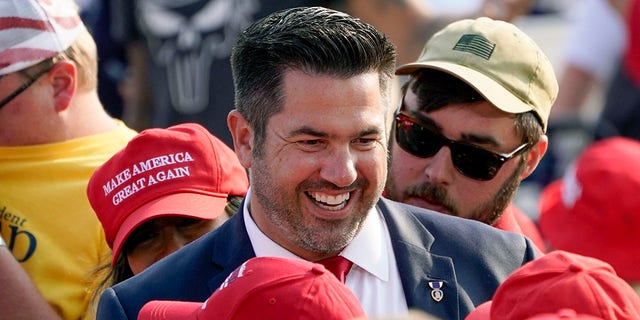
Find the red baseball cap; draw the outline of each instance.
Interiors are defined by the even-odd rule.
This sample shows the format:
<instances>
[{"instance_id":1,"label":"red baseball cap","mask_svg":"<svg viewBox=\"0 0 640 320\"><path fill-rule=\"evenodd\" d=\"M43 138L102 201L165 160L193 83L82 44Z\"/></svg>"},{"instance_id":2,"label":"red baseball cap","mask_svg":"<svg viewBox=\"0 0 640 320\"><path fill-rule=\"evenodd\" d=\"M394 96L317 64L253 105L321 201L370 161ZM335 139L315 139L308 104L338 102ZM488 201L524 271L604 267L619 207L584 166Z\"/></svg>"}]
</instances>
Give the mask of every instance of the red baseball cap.
<instances>
[{"instance_id":1,"label":"red baseball cap","mask_svg":"<svg viewBox=\"0 0 640 320\"><path fill-rule=\"evenodd\" d=\"M114 264L125 241L132 231L143 223L151 219L164 216L180 216L211 220L223 214L229 195L245 196L249 185L245 169L240 163L234 151L199 124L185 123L164 129L156 128L144 130L132 139L124 148L114 155L94 172L88 184L87 193L90 203L102 224L107 242L113 251L111 264Z\"/></svg>"},{"instance_id":2,"label":"red baseball cap","mask_svg":"<svg viewBox=\"0 0 640 320\"><path fill-rule=\"evenodd\" d=\"M203 303L199 302L169 301L154 300L145 304L138 314L138 320L152 320L173 319L196 320L214 319L219 320L240 320L269 319L292 320L327 319L365 319L366 315L358 300L349 289L322 265L300 259L276 257L257 257L248 260L230 274L220 287Z\"/></svg>"},{"instance_id":3,"label":"red baseball cap","mask_svg":"<svg viewBox=\"0 0 640 320\"><path fill-rule=\"evenodd\" d=\"M466 320L511 319L524 319L546 313L555 313L562 309L571 309L580 314L595 316L604 319L640 319L640 297L626 281L618 276L610 265L598 259L560 250L555 250L522 266L509 276L497 289L492 300L481 305L467 316Z\"/></svg>"},{"instance_id":4,"label":"red baseball cap","mask_svg":"<svg viewBox=\"0 0 640 320\"><path fill-rule=\"evenodd\" d=\"M607 262L613 266L619 276L628 281L640 281L640 227L640 198L636 193L640 188L640 142L627 138L617 137L595 142L586 149L567 170L563 179L554 182L542 190L540 201L540 215L538 219L541 233L552 249L560 249L597 258Z\"/></svg>"}]
</instances>

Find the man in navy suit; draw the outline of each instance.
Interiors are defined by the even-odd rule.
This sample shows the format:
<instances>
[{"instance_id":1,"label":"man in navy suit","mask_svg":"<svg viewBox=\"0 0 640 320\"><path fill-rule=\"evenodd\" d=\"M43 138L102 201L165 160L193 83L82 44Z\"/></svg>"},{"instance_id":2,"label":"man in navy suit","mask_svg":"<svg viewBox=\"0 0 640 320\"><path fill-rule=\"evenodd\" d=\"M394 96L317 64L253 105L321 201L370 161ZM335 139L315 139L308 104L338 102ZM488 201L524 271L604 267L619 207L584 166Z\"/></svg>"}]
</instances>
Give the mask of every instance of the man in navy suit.
<instances>
[{"instance_id":1,"label":"man in navy suit","mask_svg":"<svg viewBox=\"0 0 640 320\"><path fill-rule=\"evenodd\" d=\"M142 306L150 300L204 301L216 290L231 272L249 258L256 256L294 257L314 261L341 255L349 265L345 283L358 298L369 317L397 316L406 315L409 309L419 309L443 319L462 319L477 305L490 299L498 286L511 272L537 256L534 245L523 236L498 230L476 221L446 215L380 198L387 177L387 115L391 113L391 89L395 66L395 49L389 40L372 26L345 14L324 8L288 8L255 23L240 35L232 56L237 108L228 115L228 123L239 160L249 170L251 187L239 212L222 226L155 264L140 274L107 290L102 296L98 308L98 319L135 319Z\"/></svg>"}]
</instances>

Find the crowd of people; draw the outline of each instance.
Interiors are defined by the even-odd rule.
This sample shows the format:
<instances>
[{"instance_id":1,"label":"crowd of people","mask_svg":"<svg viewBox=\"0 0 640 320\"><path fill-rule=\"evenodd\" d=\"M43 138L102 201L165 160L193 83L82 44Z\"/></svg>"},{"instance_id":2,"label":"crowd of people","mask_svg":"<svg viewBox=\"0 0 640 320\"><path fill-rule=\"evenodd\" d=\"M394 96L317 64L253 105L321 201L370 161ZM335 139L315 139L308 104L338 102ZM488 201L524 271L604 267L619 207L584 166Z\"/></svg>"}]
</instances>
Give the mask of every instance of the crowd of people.
<instances>
[{"instance_id":1,"label":"crowd of people","mask_svg":"<svg viewBox=\"0 0 640 320\"><path fill-rule=\"evenodd\" d=\"M533 175L554 141L549 134L557 98L568 99L546 54L532 38L510 21L530 8L532 0L488 1L473 16L435 15L423 1L194 1L188 4L144 1L7 0L0 5L0 282L0 316L12 319L450 319L640 319L640 276L635 267L640 262L635 229L640 223L634 190L640 183L634 168L640 161L640 142L621 128L606 136L594 131L594 141L570 164L562 178L545 186L540 198L540 215L534 219L512 203L520 184ZM120 116L112 114L100 89L100 39L80 9L91 4L108 7L113 40L128 51L129 73ZM629 23L621 70L630 86L635 85L639 0L612 1L608 4ZM601 120L611 123L607 106Z\"/></svg>"},{"instance_id":2,"label":"crowd of people","mask_svg":"<svg viewBox=\"0 0 640 320\"><path fill-rule=\"evenodd\" d=\"M102 264L102 258L111 255L101 226L86 196L87 181L98 167L126 144L137 133L120 120L113 118L106 112L97 92L97 50L95 42L78 15L73 3L56 1L20 0L3 2L0 6L0 47L0 97L0 186L1 235L7 246L40 293L62 319L78 319L84 316L89 304L93 278L89 275L93 269ZM21 305L25 312L31 312L37 308ZM2 295L13 295L13 291L3 291ZM2 299L4 304L11 300Z\"/></svg>"}]
</instances>

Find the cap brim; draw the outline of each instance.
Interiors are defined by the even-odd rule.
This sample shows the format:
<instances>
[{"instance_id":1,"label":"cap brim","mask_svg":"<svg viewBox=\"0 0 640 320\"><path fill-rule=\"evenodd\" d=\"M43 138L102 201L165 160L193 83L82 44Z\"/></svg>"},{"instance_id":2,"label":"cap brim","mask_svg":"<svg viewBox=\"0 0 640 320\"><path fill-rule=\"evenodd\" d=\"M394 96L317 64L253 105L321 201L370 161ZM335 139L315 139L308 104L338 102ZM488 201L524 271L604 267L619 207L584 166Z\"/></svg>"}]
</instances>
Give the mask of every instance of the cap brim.
<instances>
[{"instance_id":1,"label":"cap brim","mask_svg":"<svg viewBox=\"0 0 640 320\"><path fill-rule=\"evenodd\" d=\"M163 196L157 199L153 200L138 208L125 219L119 229L114 240L112 259L112 265L114 265L117 258L124 243L131 233L139 226L145 222L154 218L170 216L186 217L207 220L214 220L222 214L227 203L227 194L214 195L210 194L184 193L177 193Z\"/></svg>"},{"instance_id":2,"label":"cap brim","mask_svg":"<svg viewBox=\"0 0 640 320\"><path fill-rule=\"evenodd\" d=\"M153 300L146 303L140 310L138 316L137 320L162 320L185 319L185 320L192 319L197 319L196 314L202 308L203 302L168 301L160 300Z\"/></svg>"},{"instance_id":3,"label":"cap brim","mask_svg":"<svg viewBox=\"0 0 640 320\"><path fill-rule=\"evenodd\" d=\"M419 62L406 64L397 68L396 75L408 75L420 69L433 69L445 72L454 76L462 80L472 87L494 105L503 111L510 113L522 113L534 110L531 106L525 103L500 84L491 78L473 69L461 65L443 61L432 61L428 62Z\"/></svg>"}]
</instances>

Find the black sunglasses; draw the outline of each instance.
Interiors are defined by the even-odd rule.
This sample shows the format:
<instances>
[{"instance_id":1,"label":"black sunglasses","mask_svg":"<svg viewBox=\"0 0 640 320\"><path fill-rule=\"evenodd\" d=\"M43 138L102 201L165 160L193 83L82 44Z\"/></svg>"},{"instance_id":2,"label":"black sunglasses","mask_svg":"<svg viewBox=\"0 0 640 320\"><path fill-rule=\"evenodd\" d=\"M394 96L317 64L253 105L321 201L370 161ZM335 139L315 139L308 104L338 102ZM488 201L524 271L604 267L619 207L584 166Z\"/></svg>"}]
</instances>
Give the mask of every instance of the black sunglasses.
<instances>
[{"instance_id":1,"label":"black sunglasses","mask_svg":"<svg viewBox=\"0 0 640 320\"><path fill-rule=\"evenodd\" d=\"M18 71L21 75L25 76L28 80L24 82L21 86L2 100L0 102L0 109L10 102L27 89L34 83L43 75L52 69L55 64L53 60L49 60L46 67L38 72L34 75L30 75L23 70ZM0 79L5 76L3 74Z\"/></svg>"},{"instance_id":2,"label":"black sunglasses","mask_svg":"<svg viewBox=\"0 0 640 320\"><path fill-rule=\"evenodd\" d=\"M443 146L449 147L454 167L462 174L472 179L484 181L490 180L494 178L504 163L525 150L528 144L526 143L518 147L510 153L506 154L496 153L468 143L451 140L425 125L419 123L418 119L413 118L399 110L396 115L395 122L395 138L397 143L403 150L417 157L426 158L434 156Z\"/></svg>"}]
</instances>

